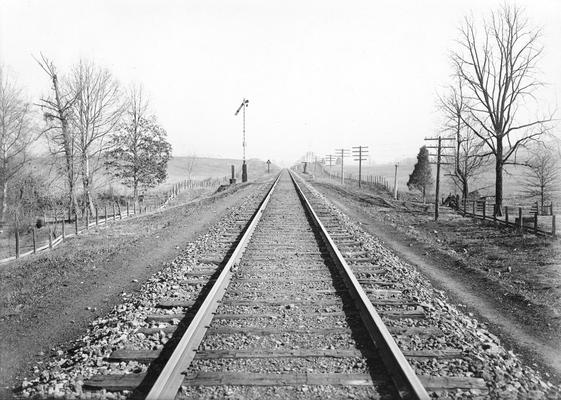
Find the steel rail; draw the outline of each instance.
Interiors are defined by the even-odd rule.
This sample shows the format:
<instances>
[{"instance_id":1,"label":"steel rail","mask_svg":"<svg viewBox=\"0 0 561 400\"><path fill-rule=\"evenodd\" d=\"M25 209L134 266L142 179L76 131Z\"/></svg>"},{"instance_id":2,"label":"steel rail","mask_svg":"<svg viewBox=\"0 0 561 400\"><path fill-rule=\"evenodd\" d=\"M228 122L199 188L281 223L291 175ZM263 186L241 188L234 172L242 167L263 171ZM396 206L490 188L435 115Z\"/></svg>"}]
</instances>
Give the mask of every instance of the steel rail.
<instances>
[{"instance_id":1,"label":"steel rail","mask_svg":"<svg viewBox=\"0 0 561 400\"><path fill-rule=\"evenodd\" d=\"M367 295L324 226L300 187L293 172L289 171L290 175L300 197L314 224L318 227L320 234L339 270L340 274L353 298L358 309L362 320L384 363L402 399L419 399L426 400L430 398L426 390L401 351L384 323L372 304Z\"/></svg>"},{"instance_id":2,"label":"steel rail","mask_svg":"<svg viewBox=\"0 0 561 400\"><path fill-rule=\"evenodd\" d=\"M188 368L195 356L195 352L203 338L213 318L220 301L224 295L230 282L233 270L239 262L256 227L270 199L273 192L279 181L280 172L263 200L228 261L186 330L146 397L147 400L166 400L175 398L184 378L183 372Z\"/></svg>"}]
</instances>

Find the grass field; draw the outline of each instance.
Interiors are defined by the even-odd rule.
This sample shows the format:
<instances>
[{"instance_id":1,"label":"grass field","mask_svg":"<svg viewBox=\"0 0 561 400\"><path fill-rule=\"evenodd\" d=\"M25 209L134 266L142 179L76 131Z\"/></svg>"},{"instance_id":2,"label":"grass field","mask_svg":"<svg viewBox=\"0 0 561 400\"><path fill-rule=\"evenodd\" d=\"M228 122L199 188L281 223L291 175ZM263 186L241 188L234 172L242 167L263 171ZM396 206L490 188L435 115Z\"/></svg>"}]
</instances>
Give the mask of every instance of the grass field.
<instances>
[{"instance_id":1,"label":"grass field","mask_svg":"<svg viewBox=\"0 0 561 400\"><path fill-rule=\"evenodd\" d=\"M144 197L143 206L155 209L166 200L165 193L169 191L174 184L188 180L196 181L213 180L202 186L195 184L183 190L173 203L180 204L214 192L220 184L228 183L231 171L231 165L235 166L238 183L241 183L241 160L200 157L195 158L187 157L175 157L168 162L168 177L164 183L148 191ZM106 206L109 215L113 215L113 200L122 195L131 196L131 190L109 176L100 174L96 179L95 193L113 194L115 198L108 197L104 200L98 197L96 204L99 208L100 219L105 213ZM54 176L54 171L50 169L47 159L36 159L30 167L50 182L49 189L52 194L63 196L62 187L62 178ZM15 229L11 221L5 225L4 230L0 236L0 259L15 256ZM248 169L248 179L252 181L261 177L267 173L267 164L260 160L253 159L247 161ZM33 249L32 232L30 227L20 234L20 249L22 253ZM36 245L40 247L48 244L49 230L47 226L36 230ZM27 219L27 224L34 224L36 219L43 216L32 213ZM70 233L74 231L74 224L69 221L65 226L66 232ZM54 220L53 210L44 210L50 221ZM80 230L85 226L85 220L79 219ZM59 209L57 215L59 222L64 210ZM278 171L277 167L271 165L271 173ZM20 227L26 226L23 218L20 223ZM123 202L122 212L127 213ZM95 221L94 214L89 221ZM61 226L58 226L60 236ZM131 203L131 209L135 206Z\"/></svg>"},{"instance_id":2,"label":"grass field","mask_svg":"<svg viewBox=\"0 0 561 400\"><path fill-rule=\"evenodd\" d=\"M504 174L504 199L505 203L513 204L525 204L537 201L524 197L524 184L527 167L519 166L509 166ZM482 196L494 196L495 168L491 165L480 174L470 185L470 191L478 190ZM362 165L362 177L370 175L385 177L393 187L395 168L395 164L378 164L374 165ZM406 159L399 162L397 179L398 183L398 187L400 191L407 191L407 182L416 162L416 159ZM441 194L445 195L459 191L454 185L450 177L446 176L448 170L444 169L441 172ZM352 174L353 178L358 178L358 163L353 163L345 166L345 174ZM558 182L558 187L553 196L553 203L561 206L561 182ZM331 167L333 172L340 172L340 165ZM433 166L433 180L436 176L436 166ZM430 188L430 193L434 193L434 185Z\"/></svg>"},{"instance_id":3,"label":"grass field","mask_svg":"<svg viewBox=\"0 0 561 400\"><path fill-rule=\"evenodd\" d=\"M186 180L202 180L210 178L217 179L231 176L231 165L235 166L236 177L241 181L241 160L203 157L173 157L168 161L167 180L160 185L150 190L150 192L160 192L168 189L170 185ZM45 157L33 159L30 163L29 169L49 182L49 187L52 192L63 192L64 182L63 177L56 173L56 169L50 165L51 160ZM129 189L103 169L94 176L94 189L95 193L109 192L119 195L126 195L132 193ZM247 160L248 168L248 178L252 180L265 174L267 170L267 164L263 161L256 159ZM278 167L271 165L271 171L278 171ZM78 192L80 189L80 182L78 182Z\"/></svg>"},{"instance_id":4,"label":"grass field","mask_svg":"<svg viewBox=\"0 0 561 400\"><path fill-rule=\"evenodd\" d=\"M173 157L168 164L168 177L166 181L163 185L170 184L188 179L201 180L201 179L214 178L230 177L231 173L231 165L235 165L235 170L236 178L241 182L241 171L242 161L234 159L211 158L205 157ZM261 176L267 172L267 166L266 162L255 159L247 160L248 170L248 179L252 180ZM277 167L271 165L271 171L278 171Z\"/></svg>"}]
</instances>

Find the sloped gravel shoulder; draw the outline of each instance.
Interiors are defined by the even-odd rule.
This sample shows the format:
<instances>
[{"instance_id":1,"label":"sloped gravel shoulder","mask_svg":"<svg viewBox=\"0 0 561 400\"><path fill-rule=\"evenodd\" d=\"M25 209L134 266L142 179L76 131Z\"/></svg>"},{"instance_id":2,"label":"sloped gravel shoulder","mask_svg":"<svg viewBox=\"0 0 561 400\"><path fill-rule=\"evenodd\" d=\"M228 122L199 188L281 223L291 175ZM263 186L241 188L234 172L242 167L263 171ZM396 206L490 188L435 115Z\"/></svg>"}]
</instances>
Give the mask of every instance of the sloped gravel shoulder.
<instances>
[{"instance_id":1,"label":"sloped gravel shoulder","mask_svg":"<svg viewBox=\"0 0 561 400\"><path fill-rule=\"evenodd\" d=\"M189 243L179 255L144 283L137 293L122 293L122 302L114 307L110 313L94 320L84 335L74 343L72 348L67 351L58 350L58 355L47 364L37 365L34 369L33 377L22 382L21 389L16 395L22 398L59 398L70 399L85 398L126 399L130 393L126 391L113 393L104 391L86 393L82 389L84 381L96 375L137 373L146 372L147 365L135 361L123 362L111 362L106 359L113 351L123 349L161 350L171 340L172 334L164 331L170 324L144 321L150 315L170 315L185 311L181 308L160 309L155 306L162 299L193 301L199 297L204 286L210 279L212 271L218 271L219 267L212 261L225 257L229 242L234 240L237 232L241 232L245 224L239 221L247 219L249 214L255 210L270 184L265 183L257 190L248 194L242 204L247 208L244 213L237 207L231 207L225 216L197 239ZM199 283L194 283L192 271L204 271ZM154 333L146 334L140 331L146 328L156 328ZM173 318L171 325L178 325L181 320Z\"/></svg>"},{"instance_id":2,"label":"sloped gravel shoulder","mask_svg":"<svg viewBox=\"0 0 561 400\"><path fill-rule=\"evenodd\" d=\"M485 325L476 320L471 313L466 314L450 303L444 292L434 288L431 283L412 266L403 261L381 243L379 239L367 233L358 225L354 223L323 195L306 182L300 179L300 184L305 186L307 191L313 195L312 204L321 203L353 237L361 242L364 248L371 252L379 265L386 268L386 277L394 276L396 281L400 281L408 290L408 295L420 303L427 313L428 318L424 320L392 319L384 319L385 324L390 327L433 326L442 331L443 336L433 337L433 341L440 340L442 345L463 350L465 358L446 362L446 366L437 359L410 362L418 374L427 375L468 376L483 378L489 390L488 397L494 399L561 399L561 386L553 385L531 366L523 364L517 355L504 349L499 339L488 331ZM410 337L404 338L397 334L396 341L403 348L411 347ZM456 393L441 393L441 398L456 398ZM417 343L426 338L418 337ZM461 397L467 394L457 394Z\"/></svg>"}]
</instances>

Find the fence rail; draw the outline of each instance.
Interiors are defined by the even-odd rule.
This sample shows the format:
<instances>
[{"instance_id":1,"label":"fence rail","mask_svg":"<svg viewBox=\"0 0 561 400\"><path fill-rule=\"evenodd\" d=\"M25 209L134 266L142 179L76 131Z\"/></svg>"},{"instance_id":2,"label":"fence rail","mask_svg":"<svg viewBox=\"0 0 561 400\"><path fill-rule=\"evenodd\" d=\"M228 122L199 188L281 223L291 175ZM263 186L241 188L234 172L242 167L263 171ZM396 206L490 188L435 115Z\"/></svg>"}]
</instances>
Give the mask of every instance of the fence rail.
<instances>
[{"instance_id":1,"label":"fence rail","mask_svg":"<svg viewBox=\"0 0 561 400\"><path fill-rule=\"evenodd\" d=\"M492 221L498 224L514 227L519 233L528 232L532 232L536 234L556 236L556 216L554 212L552 203L547 206L543 206L536 204L524 207L520 206L503 206L501 216L494 212L496 205L485 200L464 200L456 207L451 207L457 209L463 216L479 219Z\"/></svg>"},{"instance_id":2,"label":"fence rail","mask_svg":"<svg viewBox=\"0 0 561 400\"><path fill-rule=\"evenodd\" d=\"M393 195L393 186L387 178L383 176L371 175L366 175L361 178L361 185L376 187L384 190ZM341 180L341 175L339 171L331 172L324 168L322 168L322 172L330 178L332 179ZM344 176L344 182L350 182L358 184L358 178L354 174L346 173ZM397 195L399 199L399 190Z\"/></svg>"},{"instance_id":3,"label":"fence rail","mask_svg":"<svg viewBox=\"0 0 561 400\"><path fill-rule=\"evenodd\" d=\"M540 235L547 235L556 236L556 216L553 209L553 203L543 206L538 203L528 206L504 206L502 216L497 216L494 211L495 207L494 203L488 202L484 199L472 200L461 201L459 206L453 208L460 212L463 216L492 221L496 223L515 228L519 233L530 232ZM367 175L361 181L362 185L368 185L383 189L392 195L394 189L386 177L381 176ZM322 168L322 172L332 179L341 179L340 172L332 173L324 168ZM344 181L350 181L354 183L358 183L358 179L351 174L345 174ZM400 198L399 190L396 197Z\"/></svg>"},{"instance_id":4,"label":"fence rail","mask_svg":"<svg viewBox=\"0 0 561 400\"><path fill-rule=\"evenodd\" d=\"M129 197L119 197L112 201L96 205L91 212L87 207L81 216L61 208L45 211L41 215L36 217L34 226L23 227L15 217L13 231L1 241L3 249L0 249L0 263L4 263L42 251L54 248L69 237L78 235L93 227L106 224L110 222L163 210L184 190L216 187L227 181L227 177L198 180L186 180L175 183L167 190L146 196L139 196L139 201L135 202Z\"/></svg>"}]
</instances>

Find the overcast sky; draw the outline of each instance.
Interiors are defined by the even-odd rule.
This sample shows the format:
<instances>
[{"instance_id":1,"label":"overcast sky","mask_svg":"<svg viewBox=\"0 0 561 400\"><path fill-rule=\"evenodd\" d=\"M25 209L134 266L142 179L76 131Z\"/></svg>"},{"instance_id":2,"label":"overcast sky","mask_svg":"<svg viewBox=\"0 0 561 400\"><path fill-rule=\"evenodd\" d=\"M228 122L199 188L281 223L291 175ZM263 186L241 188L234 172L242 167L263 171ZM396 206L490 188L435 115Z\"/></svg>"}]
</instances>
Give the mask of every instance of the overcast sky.
<instances>
[{"instance_id":1,"label":"overcast sky","mask_svg":"<svg viewBox=\"0 0 561 400\"><path fill-rule=\"evenodd\" d=\"M0 62L6 66L32 100L49 91L48 80L31 56L44 52L64 72L82 56L110 69L123 85L139 81L150 94L152 109L168 133L175 154L241 158L241 116L233 116L243 97L250 99L247 115L247 156L290 163L309 150L325 156L336 148L363 145L370 146L373 162L385 162L415 156L425 136L434 134L440 126L435 94L448 83L451 70L449 58L461 19L472 11L475 16L486 14L503 1L454 1L450 0L368 1L231 1L158 1L0 0ZM532 24L543 28L544 54L540 62L542 77L549 85L538 94L544 104L556 107L561 101L561 0L519 0Z\"/></svg>"}]
</instances>

